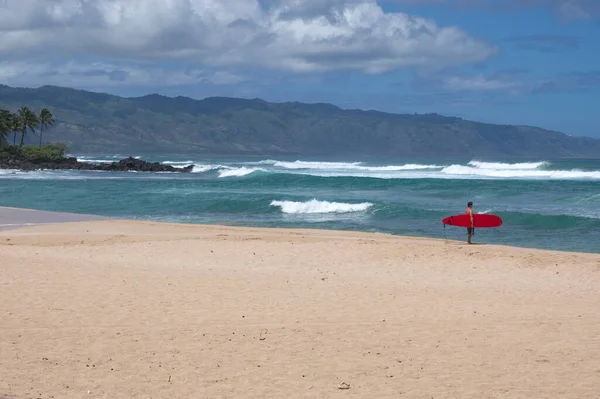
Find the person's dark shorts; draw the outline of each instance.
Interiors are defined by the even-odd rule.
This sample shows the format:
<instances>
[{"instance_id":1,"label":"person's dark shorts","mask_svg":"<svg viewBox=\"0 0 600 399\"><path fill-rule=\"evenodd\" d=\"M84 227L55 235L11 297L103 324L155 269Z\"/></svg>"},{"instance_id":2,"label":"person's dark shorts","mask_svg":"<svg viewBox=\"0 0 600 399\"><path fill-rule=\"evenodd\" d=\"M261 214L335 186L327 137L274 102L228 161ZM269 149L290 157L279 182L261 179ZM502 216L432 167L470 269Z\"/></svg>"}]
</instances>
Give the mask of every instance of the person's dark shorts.
<instances>
[{"instance_id":1,"label":"person's dark shorts","mask_svg":"<svg viewBox=\"0 0 600 399\"><path fill-rule=\"evenodd\" d=\"M467 230L467 234L472 234L474 230L474 228L470 227L468 227Z\"/></svg>"}]
</instances>

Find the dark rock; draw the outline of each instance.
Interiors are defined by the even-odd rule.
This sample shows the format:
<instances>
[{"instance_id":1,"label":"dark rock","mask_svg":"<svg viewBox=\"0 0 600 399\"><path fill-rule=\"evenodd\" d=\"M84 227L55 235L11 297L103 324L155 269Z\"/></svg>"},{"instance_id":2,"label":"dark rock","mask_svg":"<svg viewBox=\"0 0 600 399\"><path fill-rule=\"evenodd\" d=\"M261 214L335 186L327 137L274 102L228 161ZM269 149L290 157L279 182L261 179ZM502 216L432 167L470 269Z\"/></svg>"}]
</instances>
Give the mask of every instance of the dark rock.
<instances>
[{"instance_id":1,"label":"dark rock","mask_svg":"<svg viewBox=\"0 0 600 399\"><path fill-rule=\"evenodd\" d=\"M131 157L126 158L116 162L96 164L95 163L79 162L75 157L69 157L54 161L36 161L24 159L13 155L8 157L0 158L0 169L10 169L26 171L39 170L83 170L100 171L123 172L131 171L146 172L191 172L193 168L193 164L182 168L178 168L156 162L149 162Z\"/></svg>"}]
</instances>

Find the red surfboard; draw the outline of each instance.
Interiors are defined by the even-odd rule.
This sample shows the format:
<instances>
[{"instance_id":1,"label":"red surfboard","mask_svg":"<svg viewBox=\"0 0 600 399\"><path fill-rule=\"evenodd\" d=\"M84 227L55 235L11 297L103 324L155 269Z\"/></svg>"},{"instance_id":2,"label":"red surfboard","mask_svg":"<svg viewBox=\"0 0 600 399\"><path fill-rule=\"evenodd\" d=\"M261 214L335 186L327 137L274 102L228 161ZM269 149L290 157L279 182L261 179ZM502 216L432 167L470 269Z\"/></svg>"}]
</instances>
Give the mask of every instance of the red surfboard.
<instances>
[{"instance_id":1,"label":"red surfboard","mask_svg":"<svg viewBox=\"0 0 600 399\"><path fill-rule=\"evenodd\" d=\"M488 228L497 227L502 225L502 220L499 216L491 214L474 214L474 224L475 228ZM447 217L442 220L443 224L462 227L471 227L471 223L469 215L465 214L456 215Z\"/></svg>"}]
</instances>

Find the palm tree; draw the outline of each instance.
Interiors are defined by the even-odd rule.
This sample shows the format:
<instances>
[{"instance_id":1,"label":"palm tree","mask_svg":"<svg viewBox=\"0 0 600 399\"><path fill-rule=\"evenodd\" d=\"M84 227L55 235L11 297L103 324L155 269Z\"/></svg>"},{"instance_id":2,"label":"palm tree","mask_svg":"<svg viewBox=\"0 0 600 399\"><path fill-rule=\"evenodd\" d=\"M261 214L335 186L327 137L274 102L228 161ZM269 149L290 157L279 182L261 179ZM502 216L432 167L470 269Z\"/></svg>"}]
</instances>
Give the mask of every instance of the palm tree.
<instances>
[{"instance_id":1,"label":"palm tree","mask_svg":"<svg viewBox=\"0 0 600 399\"><path fill-rule=\"evenodd\" d=\"M21 107L18 112L18 118L21 122L21 137L20 146L23 146L24 142L24 138L27 132L28 127L33 133L37 129L40 123L36 114L27 107Z\"/></svg>"},{"instance_id":2,"label":"palm tree","mask_svg":"<svg viewBox=\"0 0 600 399\"><path fill-rule=\"evenodd\" d=\"M11 113L11 116L10 131L13 132L13 146L17 145L16 144L16 138L17 132L21 131L21 127L22 123L21 119L19 118L17 114Z\"/></svg>"},{"instance_id":3,"label":"palm tree","mask_svg":"<svg viewBox=\"0 0 600 399\"><path fill-rule=\"evenodd\" d=\"M0 109L0 147L3 147L5 142L8 135L12 130L12 115L10 111L4 109Z\"/></svg>"},{"instance_id":4,"label":"palm tree","mask_svg":"<svg viewBox=\"0 0 600 399\"><path fill-rule=\"evenodd\" d=\"M43 108L40 113L39 119L40 127L40 141L39 146L41 147L42 143L42 139L43 129L53 125L54 121L52 113L46 108Z\"/></svg>"}]
</instances>

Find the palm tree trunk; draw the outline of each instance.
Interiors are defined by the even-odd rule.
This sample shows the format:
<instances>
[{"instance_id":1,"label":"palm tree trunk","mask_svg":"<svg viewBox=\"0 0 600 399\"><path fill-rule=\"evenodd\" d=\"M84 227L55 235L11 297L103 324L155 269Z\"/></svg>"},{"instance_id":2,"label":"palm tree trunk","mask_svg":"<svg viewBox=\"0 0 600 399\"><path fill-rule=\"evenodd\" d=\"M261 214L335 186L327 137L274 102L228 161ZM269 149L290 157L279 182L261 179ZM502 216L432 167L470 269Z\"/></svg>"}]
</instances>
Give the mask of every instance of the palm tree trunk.
<instances>
[{"instance_id":1,"label":"palm tree trunk","mask_svg":"<svg viewBox=\"0 0 600 399\"><path fill-rule=\"evenodd\" d=\"M26 134L26 129L27 128L23 129L21 137L20 146L22 147L24 144L24 138Z\"/></svg>"},{"instance_id":2,"label":"palm tree trunk","mask_svg":"<svg viewBox=\"0 0 600 399\"><path fill-rule=\"evenodd\" d=\"M17 135L16 129L13 133L13 146L17 145L16 144L16 133Z\"/></svg>"},{"instance_id":3,"label":"palm tree trunk","mask_svg":"<svg viewBox=\"0 0 600 399\"><path fill-rule=\"evenodd\" d=\"M42 144L42 140L43 130L44 124L41 124L40 129L40 137L39 146L41 149Z\"/></svg>"}]
</instances>

